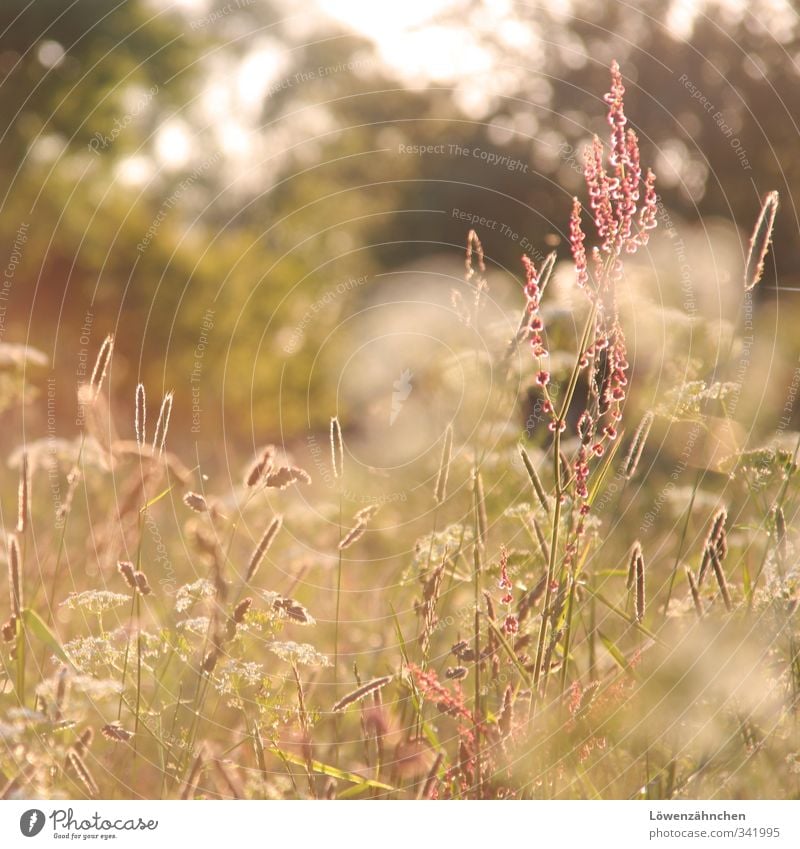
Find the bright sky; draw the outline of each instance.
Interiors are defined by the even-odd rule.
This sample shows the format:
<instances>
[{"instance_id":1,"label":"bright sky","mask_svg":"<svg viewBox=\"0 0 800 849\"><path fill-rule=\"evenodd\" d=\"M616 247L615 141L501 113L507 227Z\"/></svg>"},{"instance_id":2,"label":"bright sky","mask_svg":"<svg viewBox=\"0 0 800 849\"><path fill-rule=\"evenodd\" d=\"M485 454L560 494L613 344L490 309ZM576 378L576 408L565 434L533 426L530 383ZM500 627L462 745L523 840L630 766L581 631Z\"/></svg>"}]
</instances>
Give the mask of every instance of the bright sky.
<instances>
[{"instance_id":1,"label":"bright sky","mask_svg":"<svg viewBox=\"0 0 800 849\"><path fill-rule=\"evenodd\" d=\"M449 82L461 79L466 75L488 71L493 65L488 51L481 47L477 33L470 33L445 24L445 19L458 21L458 12L465 10L467 0L404 0L400 2L382 3L375 0L316 0L317 5L324 14L371 39L385 63L410 82L422 82L426 81ZM501 26L511 10L510 0L486 0L486 4L494 20Z\"/></svg>"},{"instance_id":2,"label":"bright sky","mask_svg":"<svg viewBox=\"0 0 800 849\"><path fill-rule=\"evenodd\" d=\"M273 0L300 31L322 15L372 40L382 61L407 84L418 85L430 82L452 85L457 103L472 114L479 114L502 88L522 71L490 54L482 35L491 29L497 43L513 48L513 55L524 55L527 75L537 64L536 33L534 25L519 26L514 0L484 0L477 8L468 0L310 0L299 15L297 0ZM285 46L264 37L256 37L249 52L237 67L225 63L213 68L203 100L203 108L208 120L226 114L227 120L219 123L222 149L233 155L245 156L251 146L250 126L258 114L270 85L285 74L286 61ZM176 121L161 130L157 153L164 167L181 167L187 161L191 129ZM677 33L688 36L703 0L670 0L670 26ZM181 8L188 20L199 19L208 12L209 0L151 0L157 4ZM570 0L539 0L549 5L553 16L569 14ZM470 8L470 27L458 27ZM747 0L728 0L729 10L740 5ZM779 5L787 0L773 0Z\"/></svg>"},{"instance_id":3,"label":"bright sky","mask_svg":"<svg viewBox=\"0 0 800 849\"><path fill-rule=\"evenodd\" d=\"M329 16L364 34L378 42L382 43L410 28L419 26L428 22L438 14L464 4L456 0L404 0L392 3L381 3L374 0L317 0L317 5Z\"/></svg>"}]
</instances>

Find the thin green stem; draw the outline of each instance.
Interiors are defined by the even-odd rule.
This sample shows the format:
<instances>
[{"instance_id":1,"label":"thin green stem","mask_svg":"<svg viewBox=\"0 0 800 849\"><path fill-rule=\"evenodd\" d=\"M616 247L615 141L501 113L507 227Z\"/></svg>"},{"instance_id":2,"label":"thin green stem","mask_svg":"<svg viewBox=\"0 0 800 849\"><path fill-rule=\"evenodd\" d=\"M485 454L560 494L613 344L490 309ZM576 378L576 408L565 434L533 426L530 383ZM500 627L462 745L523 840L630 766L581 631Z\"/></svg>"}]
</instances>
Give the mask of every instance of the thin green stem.
<instances>
[{"instance_id":1,"label":"thin green stem","mask_svg":"<svg viewBox=\"0 0 800 849\"><path fill-rule=\"evenodd\" d=\"M339 637L340 615L341 596L343 555L341 545L343 538L343 503L342 490L340 485L339 492L339 515L338 526L339 536L337 574L334 644L334 684L338 686L339 658Z\"/></svg>"},{"instance_id":2,"label":"thin green stem","mask_svg":"<svg viewBox=\"0 0 800 849\"><path fill-rule=\"evenodd\" d=\"M48 622L54 621L54 608L61 562L65 548L65 543L67 527L71 513L71 509L65 513L61 529L51 585L50 596L48 607ZM78 453L75 464L75 468L80 470L86 435L84 430L81 434Z\"/></svg>"}]
</instances>

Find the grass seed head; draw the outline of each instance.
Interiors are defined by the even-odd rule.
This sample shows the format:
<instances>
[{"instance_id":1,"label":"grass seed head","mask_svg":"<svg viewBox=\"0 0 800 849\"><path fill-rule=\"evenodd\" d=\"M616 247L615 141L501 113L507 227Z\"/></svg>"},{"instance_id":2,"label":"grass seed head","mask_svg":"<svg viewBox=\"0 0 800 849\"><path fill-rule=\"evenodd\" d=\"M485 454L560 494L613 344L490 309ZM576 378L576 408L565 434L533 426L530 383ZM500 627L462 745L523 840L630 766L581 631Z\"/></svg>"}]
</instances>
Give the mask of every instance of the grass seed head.
<instances>
[{"instance_id":1,"label":"grass seed head","mask_svg":"<svg viewBox=\"0 0 800 849\"><path fill-rule=\"evenodd\" d=\"M103 342L99 351L90 380L90 396L92 401L96 400L100 393L112 356L114 344L114 338L113 334L109 334Z\"/></svg>"},{"instance_id":2,"label":"grass seed head","mask_svg":"<svg viewBox=\"0 0 800 849\"><path fill-rule=\"evenodd\" d=\"M340 480L343 475L343 463L344 459L342 429L338 417L332 417L330 424L331 460L334 478Z\"/></svg>"},{"instance_id":3,"label":"grass seed head","mask_svg":"<svg viewBox=\"0 0 800 849\"><path fill-rule=\"evenodd\" d=\"M745 267L744 286L746 292L751 290L756 286L763 276L765 259L771 242L773 229L779 203L779 195L777 191L771 191L765 197L750 240L748 254Z\"/></svg>"},{"instance_id":4,"label":"grass seed head","mask_svg":"<svg viewBox=\"0 0 800 849\"><path fill-rule=\"evenodd\" d=\"M27 527L29 515L29 488L30 484L28 455L27 451L23 451L21 459L19 484L18 485L18 513L16 531L19 534L23 534Z\"/></svg>"},{"instance_id":5,"label":"grass seed head","mask_svg":"<svg viewBox=\"0 0 800 849\"><path fill-rule=\"evenodd\" d=\"M453 437L453 428L452 424L448 424L445 435L440 463L436 482L434 499L437 504L441 504L446 499L446 491L450 465L452 457Z\"/></svg>"},{"instance_id":6,"label":"grass seed head","mask_svg":"<svg viewBox=\"0 0 800 849\"><path fill-rule=\"evenodd\" d=\"M7 553L8 561L9 586L11 609L13 614L17 619L21 619L23 604L23 591L21 571L21 557L18 539L15 534L8 534L8 549Z\"/></svg>"},{"instance_id":7,"label":"grass seed head","mask_svg":"<svg viewBox=\"0 0 800 849\"><path fill-rule=\"evenodd\" d=\"M260 566L266 553L271 546L282 525L283 519L282 515L275 515L261 538L253 553L249 562L245 580L249 582L254 577Z\"/></svg>"},{"instance_id":8,"label":"grass seed head","mask_svg":"<svg viewBox=\"0 0 800 849\"><path fill-rule=\"evenodd\" d=\"M185 493L182 499L185 505L195 512L201 513L208 512L209 508L208 502L204 496L198 493L191 491Z\"/></svg>"},{"instance_id":9,"label":"grass seed head","mask_svg":"<svg viewBox=\"0 0 800 849\"><path fill-rule=\"evenodd\" d=\"M146 442L146 396L144 384L140 383L136 386L135 395L135 413L134 420L136 441L138 446L143 447Z\"/></svg>"}]
</instances>

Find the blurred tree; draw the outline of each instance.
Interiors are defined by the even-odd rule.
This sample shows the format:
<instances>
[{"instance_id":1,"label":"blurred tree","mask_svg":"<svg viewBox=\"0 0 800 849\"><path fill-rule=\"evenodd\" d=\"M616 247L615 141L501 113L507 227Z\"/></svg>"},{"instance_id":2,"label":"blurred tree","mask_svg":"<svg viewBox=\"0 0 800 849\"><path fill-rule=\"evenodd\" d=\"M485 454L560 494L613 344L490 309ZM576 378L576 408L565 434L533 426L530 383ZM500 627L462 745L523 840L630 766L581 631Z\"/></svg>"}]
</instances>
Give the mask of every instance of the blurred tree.
<instances>
[{"instance_id":1,"label":"blurred tree","mask_svg":"<svg viewBox=\"0 0 800 849\"><path fill-rule=\"evenodd\" d=\"M795 148L796 19L769 17L769 31L754 19L765 0L736 13L729 4L709 2L693 20L675 17L681 5L645 0L635 5L575 0L569 13L553 6L510 5L504 20L487 0L465 2L457 19L438 23L463 29L492 57L489 71L448 82L409 87L381 62L368 41L278 3L214 2L190 13L151 2L6 0L0 9L1 223L9 255L22 224L26 242L15 271L6 332L44 348L55 358L66 404L82 353L80 329L92 313L92 352L108 329L120 325L114 384L126 399L137 379L145 379L151 392L176 388L176 422L190 423L197 342L202 339L203 431L211 441L221 425L221 399L230 409L251 411L229 425L260 440L307 426L302 398L311 365L327 332L370 297L370 286L360 286L315 312L313 305L336 285L445 251L457 268L467 229L475 222L492 260L518 277L520 253L550 250L563 239L572 194L581 190L581 147L593 131L602 131L607 64L617 56L628 80L628 110L643 138L643 156L659 170L659 190L668 205L687 217L720 214L749 231L764 190L777 187L788 201L800 180ZM775 253L783 282L797 273L796 218L786 202L776 228ZM325 423L334 403L334 385L320 383L311 423Z\"/></svg>"}]
</instances>

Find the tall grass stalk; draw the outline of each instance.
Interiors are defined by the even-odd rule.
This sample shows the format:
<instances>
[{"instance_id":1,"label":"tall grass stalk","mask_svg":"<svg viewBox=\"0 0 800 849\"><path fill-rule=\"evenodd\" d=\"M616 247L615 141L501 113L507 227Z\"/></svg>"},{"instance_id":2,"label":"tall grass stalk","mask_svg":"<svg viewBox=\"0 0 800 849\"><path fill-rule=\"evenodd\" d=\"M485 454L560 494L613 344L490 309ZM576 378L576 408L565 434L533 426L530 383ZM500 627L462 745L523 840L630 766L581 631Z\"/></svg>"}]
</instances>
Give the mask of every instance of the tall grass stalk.
<instances>
[{"instance_id":1,"label":"tall grass stalk","mask_svg":"<svg viewBox=\"0 0 800 849\"><path fill-rule=\"evenodd\" d=\"M558 555L562 505L562 480L560 430L557 426L554 431L553 452L553 470L555 501L552 518L550 545L550 557L547 568L547 581L537 645L531 692L531 708L535 704L542 674L542 664L548 623L551 611L552 589ZM558 414L558 421L564 421L575 391L580 370L580 362L594 328L597 314L597 304L593 303L588 314L579 345L579 350L562 404Z\"/></svg>"}]
</instances>

